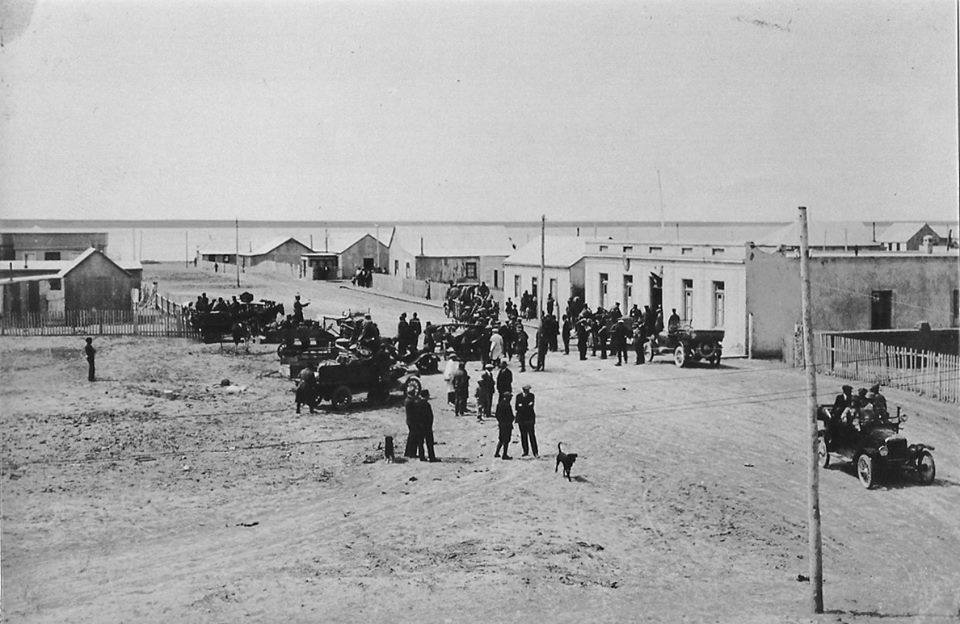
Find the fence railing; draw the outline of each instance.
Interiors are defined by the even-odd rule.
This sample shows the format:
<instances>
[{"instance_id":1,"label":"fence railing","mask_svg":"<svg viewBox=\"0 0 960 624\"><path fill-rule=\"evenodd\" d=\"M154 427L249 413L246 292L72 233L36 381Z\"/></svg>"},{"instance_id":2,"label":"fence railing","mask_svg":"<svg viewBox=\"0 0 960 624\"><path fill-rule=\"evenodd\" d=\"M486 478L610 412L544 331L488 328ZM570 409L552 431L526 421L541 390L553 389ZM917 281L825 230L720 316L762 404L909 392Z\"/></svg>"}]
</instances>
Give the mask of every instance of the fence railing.
<instances>
[{"instance_id":1,"label":"fence railing","mask_svg":"<svg viewBox=\"0 0 960 624\"><path fill-rule=\"evenodd\" d=\"M815 335L814 346L818 372L870 383L880 383L887 386L908 390L946 402L960 403L960 356L885 344L881 342L871 341L824 333ZM800 365L803 359L801 350Z\"/></svg>"},{"instance_id":2,"label":"fence railing","mask_svg":"<svg viewBox=\"0 0 960 624\"><path fill-rule=\"evenodd\" d=\"M25 313L0 317L0 335L15 336L105 335L197 338L197 333L180 314L167 314L155 309L145 310L88 310L68 311L60 314L42 313Z\"/></svg>"}]
</instances>

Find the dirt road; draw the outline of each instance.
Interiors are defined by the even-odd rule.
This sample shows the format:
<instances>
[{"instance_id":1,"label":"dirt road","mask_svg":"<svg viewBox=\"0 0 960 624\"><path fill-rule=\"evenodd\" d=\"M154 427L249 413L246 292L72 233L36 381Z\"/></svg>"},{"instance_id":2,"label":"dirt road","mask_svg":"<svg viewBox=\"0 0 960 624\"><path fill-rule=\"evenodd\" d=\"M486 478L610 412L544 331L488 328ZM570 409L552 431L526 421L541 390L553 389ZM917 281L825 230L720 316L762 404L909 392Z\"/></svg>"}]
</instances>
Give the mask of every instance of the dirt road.
<instances>
[{"instance_id":1,"label":"dirt road","mask_svg":"<svg viewBox=\"0 0 960 624\"><path fill-rule=\"evenodd\" d=\"M509 621L956 622L960 608L960 429L956 409L892 390L887 399L909 411L906 436L935 445L938 472L936 484L923 488L907 478L867 492L846 468L822 471L826 616L807 616L806 539L803 377L777 364L730 359L719 369L678 369L665 361L639 366L550 354L545 373L516 373L515 387L530 382L537 397L540 459L495 460L496 425L455 416L441 397L433 399L440 463L384 463L377 448L385 435L405 436L400 403L369 410L362 402L346 413L294 414L291 382L277 377L273 347L256 345L249 356L180 340L98 339L100 382L86 383L80 338L2 339L2 595L4 620L12 622L170 622ZM557 441L579 456L570 483L553 472ZM412 306L364 294L383 317ZM435 397L446 396L440 376L423 378ZM831 400L839 381L820 379L822 400ZM217 387L224 376L244 390ZM346 303L329 295L330 307Z\"/></svg>"}]
</instances>

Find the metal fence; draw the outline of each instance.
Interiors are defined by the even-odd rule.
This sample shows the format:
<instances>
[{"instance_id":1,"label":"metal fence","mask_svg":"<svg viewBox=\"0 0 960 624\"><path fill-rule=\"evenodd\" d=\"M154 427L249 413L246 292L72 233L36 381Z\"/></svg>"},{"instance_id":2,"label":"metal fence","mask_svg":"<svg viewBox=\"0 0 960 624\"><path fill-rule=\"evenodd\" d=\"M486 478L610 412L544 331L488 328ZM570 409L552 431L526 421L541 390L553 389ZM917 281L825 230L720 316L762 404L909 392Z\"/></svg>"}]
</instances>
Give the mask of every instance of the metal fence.
<instances>
[{"instance_id":1,"label":"metal fence","mask_svg":"<svg viewBox=\"0 0 960 624\"><path fill-rule=\"evenodd\" d=\"M61 314L39 313L27 313L0 317L0 335L17 336L99 335L198 338L197 333L180 313L170 313L157 309L136 309L134 310L89 310L69 311Z\"/></svg>"},{"instance_id":2,"label":"metal fence","mask_svg":"<svg viewBox=\"0 0 960 624\"><path fill-rule=\"evenodd\" d=\"M880 383L887 386L908 390L946 402L960 403L960 356L885 344L881 342L851 338L834 334L820 333L815 336L814 347L818 372L870 383Z\"/></svg>"}]
</instances>

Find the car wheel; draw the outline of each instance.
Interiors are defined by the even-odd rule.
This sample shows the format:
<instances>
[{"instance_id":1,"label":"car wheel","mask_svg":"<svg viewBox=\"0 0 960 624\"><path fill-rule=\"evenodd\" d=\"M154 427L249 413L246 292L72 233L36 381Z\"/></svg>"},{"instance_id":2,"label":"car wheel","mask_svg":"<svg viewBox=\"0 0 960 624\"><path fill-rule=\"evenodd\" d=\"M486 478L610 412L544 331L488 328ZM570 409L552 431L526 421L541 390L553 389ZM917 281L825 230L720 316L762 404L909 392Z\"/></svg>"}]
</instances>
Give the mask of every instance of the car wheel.
<instances>
[{"instance_id":1,"label":"car wheel","mask_svg":"<svg viewBox=\"0 0 960 624\"><path fill-rule=\"evenodd\" d=\"M830 464L830 457L825 438L821 435L818 439L818 446L817 451L818 459L818 463L821 468L827 468Z\"/></svg>"},{"instance_id":2,"label":"car wheel","mask_svg":"<svg viewBox=\"0 0 960 624\"><path fill-rule=\"evenodd\" d=\"M935 463L933 457L928 451L924 450L919 455L917 459L917 470L919 478L919 482L923 485L929 485L934 481L936 472Z\"/></svg>"},{"instance_id":3,"label":"car wheel","mask_svg":"<svg viewBox=\"0 0 960 624\"><path fill-rule=\"evenodd\" d=\"M685 366L687 360L686 351L682 344L675 349L674 354L674 362L676 366L681 368Z\"/></svg>"},{"instance_id":4,"label":"car wheel","mask_svg":"<svg viewBox=\"0 0 960 624\"><path fill-rule=\"evenodd\" d=\"M644 344L644 353L645 359L647 363L652 363L655 353L653 347L652 342L648 341Z\"/></svg>"},{"instance_id":5,"label":"car wheel","mask_svg":"<svg viewBox=\"0 0 960 624\"><path fill-rule=\"evenodd\" d=\"M352 400L352 393L347 386L339 386L334 391L331 397L331 402L334 408L339 409L347 408Z\"/></svg>"},{"instance_id":6,"label":"car wheel","mask_svg":"<svg viewBox=\"0 0 960 624\"><path fill-rule=\"evenodd\" d=\"M721 359L719 355L715 355L710 360L711 367L718 368L720 364L720 359Z\"/></svg>"},{"instance_id":7,"label":"car wheel","mask_svg":"<svg viewBox=\"0 0 960 624\"><path fill-rule=\"evenodd\" d=\"M875 466L873 460L869 455L861 454L856 461L857 475L861 483L865 488L869 489L873 487L875 480Z\"/></svg>"}]
</instances>

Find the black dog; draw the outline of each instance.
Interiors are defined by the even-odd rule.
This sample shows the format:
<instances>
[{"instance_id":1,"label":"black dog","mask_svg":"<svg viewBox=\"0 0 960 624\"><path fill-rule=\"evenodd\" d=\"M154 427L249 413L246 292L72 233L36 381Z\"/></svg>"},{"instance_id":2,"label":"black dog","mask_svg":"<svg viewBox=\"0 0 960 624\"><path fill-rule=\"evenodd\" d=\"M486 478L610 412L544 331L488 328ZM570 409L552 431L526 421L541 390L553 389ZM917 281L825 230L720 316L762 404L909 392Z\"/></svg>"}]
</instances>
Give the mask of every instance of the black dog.
<instances>
[{"instance_id":1,"label":"black dog","mask_svg":"<svg viewBox=\"0 0 960 624\"><path fill-rule=\"evenodd\" d=\"M555 470L555 474L562 463L564 470L563 474L569 481L571 480L570 471L578 456L576 453L572 453L568 454L563 452L561 447L561 443L558 443L558 451Z\"/></svg>"}]
</instances>

